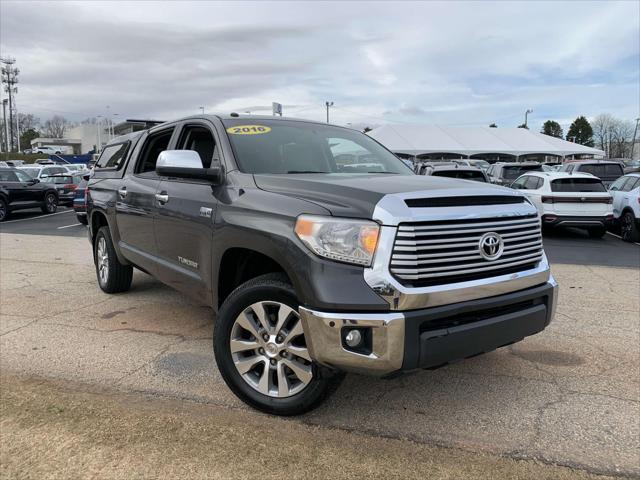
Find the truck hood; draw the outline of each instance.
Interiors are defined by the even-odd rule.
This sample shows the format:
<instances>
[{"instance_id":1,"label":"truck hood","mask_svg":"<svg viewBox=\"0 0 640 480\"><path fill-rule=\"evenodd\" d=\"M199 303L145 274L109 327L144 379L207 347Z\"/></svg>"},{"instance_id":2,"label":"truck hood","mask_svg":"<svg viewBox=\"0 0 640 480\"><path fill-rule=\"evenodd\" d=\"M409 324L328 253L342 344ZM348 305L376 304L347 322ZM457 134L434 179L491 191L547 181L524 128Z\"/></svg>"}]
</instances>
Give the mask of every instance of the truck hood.
<instances>
[{"instance_id":1,"label":"truck hood","mask_svg":"<svg viewBox=\"0 0 640 480\"><path fill-rule=\"evenodd\" d=\"M373 219L374 210L379 201L386 195L398 194L415 198L475 195L507 195L522 196L519 192L511 189L481 182L440 177L417 175L369 174L359 175L334 173L336 174L289 174L285 175L255 174L254 177L257 187L263 190L307 200L328 209L334 216Z\"/></svg>"}]
</instances>

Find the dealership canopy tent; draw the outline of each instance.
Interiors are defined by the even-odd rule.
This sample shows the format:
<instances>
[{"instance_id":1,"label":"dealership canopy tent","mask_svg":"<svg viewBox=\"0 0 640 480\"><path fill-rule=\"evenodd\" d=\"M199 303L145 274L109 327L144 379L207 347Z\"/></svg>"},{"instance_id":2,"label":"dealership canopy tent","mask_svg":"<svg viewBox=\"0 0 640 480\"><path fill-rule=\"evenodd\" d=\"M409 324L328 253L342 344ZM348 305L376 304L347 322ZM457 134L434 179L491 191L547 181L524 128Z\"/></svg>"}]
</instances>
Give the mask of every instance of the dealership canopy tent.
<instances>
[{"instance_id":1,"label":"dealership canopy tent","mask_svg":"<svg viewBox=\"0 0 640 480\"><path fill-rule=\"evenodd\" d=\"M503 154L518 157L528 155L554 155L562 157L574 155L582 155L605 156L604 151L538 133L522 128L458 127L427 125L385 125L371 130L368 134L395 153L417 156L423 154L442 153L457 154L461 156Z\"/></svg>"}]
</instances>

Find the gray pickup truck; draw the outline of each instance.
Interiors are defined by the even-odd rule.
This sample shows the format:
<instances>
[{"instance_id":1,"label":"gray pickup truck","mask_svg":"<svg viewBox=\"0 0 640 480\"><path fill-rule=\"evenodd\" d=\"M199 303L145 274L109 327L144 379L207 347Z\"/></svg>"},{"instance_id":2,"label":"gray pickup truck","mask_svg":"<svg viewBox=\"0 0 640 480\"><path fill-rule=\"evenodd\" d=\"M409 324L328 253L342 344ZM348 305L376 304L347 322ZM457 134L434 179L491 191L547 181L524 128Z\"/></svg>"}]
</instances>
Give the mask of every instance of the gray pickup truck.
<instances>
[{"instance_id":1,"label":"gray pickup truck","mask_svg":"<svg viewBox=\"0 0 640 480\"><path fill-rule=\"evenodd\" d=\"M416 175L398 158L365 134L346 128L306 121L234 115L186 117L113 140L102 152L87 188L88 226L99 286L107 293L125 292L131 287L133 267L213 308L216 314L213 348L220 372L230 389L247 404L271 414L294 415L313 409L334 390L346 371L388 377L416 369L435 368L508 345L544 330L553 317L558 291L543 250L540 221L535 208L516 190L471 181Z\"/></svg>"}]
</instances>

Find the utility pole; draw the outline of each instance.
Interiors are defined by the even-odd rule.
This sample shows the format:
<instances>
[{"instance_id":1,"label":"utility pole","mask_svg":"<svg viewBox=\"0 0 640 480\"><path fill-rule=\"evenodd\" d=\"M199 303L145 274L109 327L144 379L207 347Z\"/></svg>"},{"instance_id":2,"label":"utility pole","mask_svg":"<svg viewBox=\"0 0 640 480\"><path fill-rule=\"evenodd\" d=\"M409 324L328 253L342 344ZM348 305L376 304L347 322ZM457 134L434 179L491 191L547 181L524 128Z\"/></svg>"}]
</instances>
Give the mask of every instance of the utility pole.
<instances>
[{"instance_id":1,"label":"utility pole","mask_svg":"<svg viewBox=\"0 0 640 480\"><path fill-rule=\"evenodd\" d=\"M4 91L8 93L9 107L9 126L10 138L9 140L8 151L13 151L14 123L14 104L13 95L17 93L18 89L15 85L18 83L19 70L13 66L16 62L15 58L7 57L1 57L0 62L3 65L1 69L2 80L2 84L4 84Z\"/></svg>"},{"instance_id":2,"label":"utility pole","mask_svg":"<svg viewBox=\"0 0 640 480\"><path fill-rule=\"evenodd\" d=\"M334 102L325 101L326 111L326 122L329 123L329 108L333 106L334 104Z\"/></svg>"},{"instance_id":3,"label":"utility pole","mask_svg":"<svg viewBox=\"0 0 640 480\"><path fill-rule=\"evenodd\" d=\"M8 99L3 99L2 102L3 111L4 139L4 148L5 154L8 154L9 148L9 141L8 143L9 133L7 120L6 113L6 108L8 103Z\"/></svg>"},{"instance_id":4,"label":"utility pole","mask_svg":"<svg viewBox=\"0 0 640 480\"><path fill-rule=\"evenodd\" d=\"M633 136L633 138L631 146L630 159L633 160L633 156L635 144L636 136L638 129L638 123L640 122L640 118L637 118Z\"/></svg>"},{"instance_id":5,"label":"utility pole","mask_svg":"<svg viewBox=\"0 0 640 480\"><path fill-rule=\"evenodd\" d=\"M525 128L528 128L528 114L533 112L533 110L531 109L527 109L525 112L525 119L524 124Z\"/></svg>"}]
</instances>

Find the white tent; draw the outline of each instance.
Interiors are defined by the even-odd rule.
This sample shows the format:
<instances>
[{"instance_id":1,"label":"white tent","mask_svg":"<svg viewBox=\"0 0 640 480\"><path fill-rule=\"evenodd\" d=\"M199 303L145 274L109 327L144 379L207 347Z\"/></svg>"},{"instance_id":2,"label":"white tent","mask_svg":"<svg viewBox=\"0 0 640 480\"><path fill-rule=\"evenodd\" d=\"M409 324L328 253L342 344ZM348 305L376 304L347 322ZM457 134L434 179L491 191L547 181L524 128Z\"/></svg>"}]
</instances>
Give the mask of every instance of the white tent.
<instances>
[{"instance_id":1,"label":"white tent","mask_svg":"<svg viewBox=\"0 0 640 480\"><path fill-rule=\"evenodd\" d=\"M412 155L435 153L451 153L466 156L481 154L504 154L516 156L531 155L555 155L564 157L571 155L584 155L605 156L604 151L570 142L521 128L457 127L426 125L385 125L372 130L368 134L394 152Z\"/></svg>"}]
</instances>

